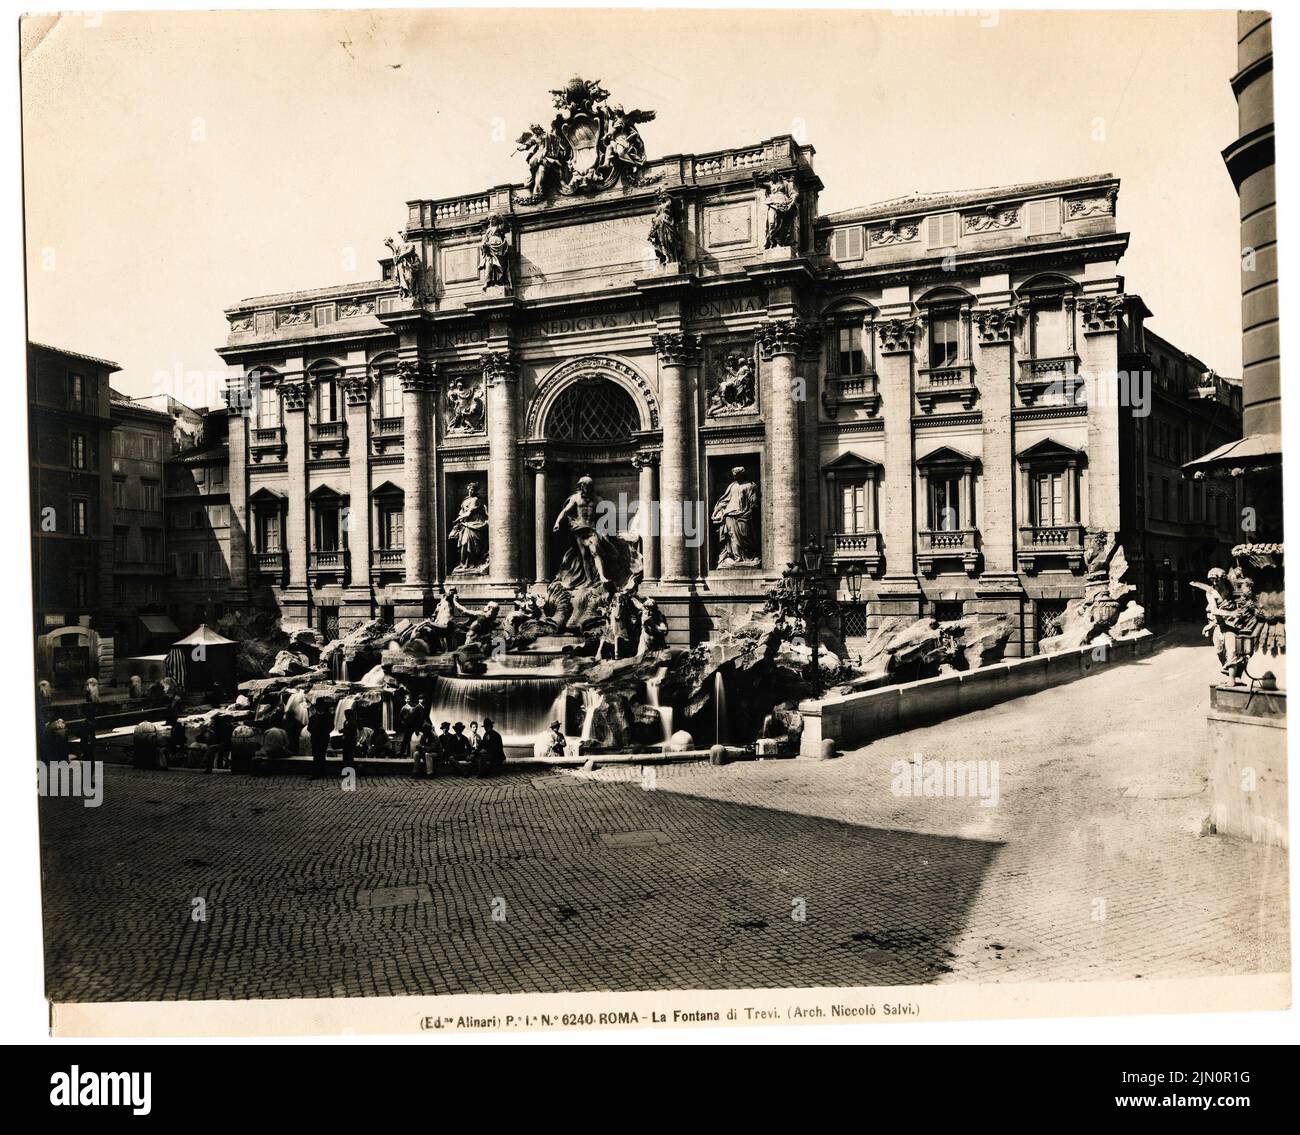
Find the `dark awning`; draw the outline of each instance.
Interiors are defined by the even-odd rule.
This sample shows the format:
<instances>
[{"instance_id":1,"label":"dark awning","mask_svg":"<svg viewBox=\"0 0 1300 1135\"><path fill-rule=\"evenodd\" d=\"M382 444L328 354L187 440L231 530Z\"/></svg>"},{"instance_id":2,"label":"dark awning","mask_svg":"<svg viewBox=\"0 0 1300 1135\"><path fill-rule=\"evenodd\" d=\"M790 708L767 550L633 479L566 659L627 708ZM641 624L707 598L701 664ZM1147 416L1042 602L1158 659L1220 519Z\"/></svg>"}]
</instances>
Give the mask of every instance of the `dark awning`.
<instances>
[{"instance_id":1,"label":"dark awning","mask_svg":"<svg viewBox=\"0 0 1300 1135\"><path fill-rule=\"evenodd\" d=\"M178 628L169 616L157 614L141 614L139 618L147 633L154 635L174 635L178 633Z\"/></svg>"}]
</instances>

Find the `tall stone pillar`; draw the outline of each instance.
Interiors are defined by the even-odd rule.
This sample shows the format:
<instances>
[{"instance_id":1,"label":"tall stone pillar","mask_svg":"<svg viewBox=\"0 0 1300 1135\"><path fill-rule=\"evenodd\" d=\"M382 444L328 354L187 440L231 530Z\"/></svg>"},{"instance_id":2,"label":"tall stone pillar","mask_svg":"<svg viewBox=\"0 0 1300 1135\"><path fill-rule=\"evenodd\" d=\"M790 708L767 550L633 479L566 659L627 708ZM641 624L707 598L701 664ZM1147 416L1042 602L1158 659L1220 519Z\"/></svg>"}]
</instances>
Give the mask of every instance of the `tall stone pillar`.
<instances>
[{"instance_id":1,"label":"tall stone pillar","mask_svg":"<svg viewBox=\"0 0 1300 1135\"><path fill-rule=\"evenodd\" d=\"M308 615L308 559L310 547L308 513L306 422L307 386L301 380L281 383L281 403L284 423L288 477L288 504L284 547L289 558L286 614L305 621Z\"/></svg>"},{"instance_id":2,"label":"tall stone pillar","mask_svg":"<svg viewBox=\"0 0 1300 1135\"><path fill-rule=\"evenodd\" d=\"M976 363L983 424L982 470L984 489L979 515L970 510L967 516L975 516L980 533L984 575L1013 575L1015 571L1014 546L1016 537L1015 514L1015 489L1018 484L1013 451L1012 411L1013 368L1012 342L1017 315L1010 307L978 308L972 315L978 354Z\"/></svg>"},{"instance_id":3,"label":"tall stone pillar","mask_svg":"<svg viewBox=\"0 0 1300 1135\"><path fill-rule=\"evenodd\" d=\"M913 379L913 350L922 325L912 315L911 299L905 299L894 309L884 307L873 325L878 382L884 426L884 454L879 527L882 539L885 569L877 593L869 608L868 625L875 626L882 615L915 616L920 613L922 596L915 570L918 495L924 489L916 468L912 417L914 410Z\"/></svg>"},{"instance_id":4,"label":"tall stone pillar","mask_svg":"<svg viewBox=\"0 0 1300 1135\"><path fill-rule=\"evenodd\" d=\"M350 563L350 577L347 599L353 618L367 618L371 613L371 527L370 486L368 453L369 447L369 384L365 370L345 376L340 385L344 396L349 466L349 511L347 528Z\"/></svg>"},{"instance_id":5,"label":"tall stone pillar","mask_svg":"<svg viewBox=\"0 0 1300 1135\"><path fill-rule=\"evenodd\" d=\"M544 454L527 457L526 466L534 474L534 580L540 585L550 579L550 567L548 561L549 538L551 521L547 487L546 460Z\"/></svg>"},{"instance_id":6,"label":"tall stone pillar","mask_svg":"<svg viewBox=\"0 0 1300 1135\"><path fill-rule=\"evenodd\" d=\"M767 504L765 516L771 560L765 565L768 574L778 574L790 563L799 562L801 554L801 447L798 391L795 386L796 362L805 351L808 336L813 333L808 322L794 318L770 319L758 328L756 335L768 378L764 408L767 426L768 484L759 487Z\"/></svg>"},{"instance_id":7,"label":"tall stone pillar","mask_svg":"<svg viewBox=\"0 0 1300 1135\"><path fill-rule=\"evenodd\" d=\"M1118 534L1122 526L1119 414L1129 412L1118 394L1119 370L1118 339L1119 326L1127 301L1125 296L1112 294L1081 299L1076 306L1083 334L1078 345L1081 372L1089 379L1088 432L1089 526Z\"/></svg>"},{"instance_id":8,"label":"tall stone pillar","mask_svg":"<svg viewBox=\"0 0 1300 1135\"><path fill-rule=\"evenodd\" d=\"M403 393L403 447L405 478L404 523L405 555L405 589L423 596L430 590L430 535L433 528L430 491L433 474L431 467L432 412L429 399L435 383L431 365L414 358L402 358L397 367Z\"/></svg>"},{"instance_id":9,"label":"tall stone pillar","mask_svg":"<svg viewBox=\"0 0 1300 1135\"><path fill-rule=\"evenodd\" d=\"M652 582L658 579L658 565L659 525L654 522L656 494L656 469L658 455L652 452L640 452L633 456L633 464L639 473L638 504L638 524L642 538L643 579Z\"/></svg>"},{"instance_id":10,"label":"tall stone pillar","mask_svg":"<svg viewBox=\"0 0 1300 1135\"><path fill-rule=\"evenodd\" d=\"M249 594L248 558L252 539L249 523L247 469L248 422L251 409L249 384L242 373L238 378L229 380L226 393L228 416L228 484L230 505L229 582L229 601L237 606L247 603Z\"/></svg>"},{"instance_id":11,"label":"tall stone pillar","mask_svg":"<svg viewBox=\"0 0 1300 1135\"><path fill-rule=\"evenodd\" d=\"M685 510L695 508L692 468L694 459L691 438L691 390L686 369L698 359L698 337L681 331L666 331L654 335L652 341L658 355L659 366L660 422L662 434L662 466L659 488L660 517L661 581L668 583L683 583L693 578L697 567L694 549L687 546L684 521Z\"/></svg>"},{"instance_id":12,"label":"tall stone pillar","mask_svg":"<svg viewBox=\"0 0 1300 1135\"><path fill-rule=\"evenodd\" d=\"M520 504L520 464L515 448L518 380L518 367L507 350L488 350L482 357L484 382L487 390L487 426L489 450L489 487L487 504L489 515L489 577L493 582L513 585L521 573L518 536Z\"/></svg>"}]
</instances>

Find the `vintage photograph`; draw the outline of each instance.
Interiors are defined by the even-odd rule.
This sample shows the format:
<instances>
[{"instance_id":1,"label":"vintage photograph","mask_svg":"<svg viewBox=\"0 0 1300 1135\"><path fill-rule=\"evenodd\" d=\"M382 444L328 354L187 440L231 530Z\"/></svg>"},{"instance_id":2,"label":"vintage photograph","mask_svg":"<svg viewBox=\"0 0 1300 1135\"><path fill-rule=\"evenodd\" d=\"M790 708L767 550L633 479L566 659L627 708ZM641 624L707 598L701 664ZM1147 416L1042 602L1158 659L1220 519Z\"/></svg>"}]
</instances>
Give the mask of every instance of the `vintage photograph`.
<instances>
[{"instance_id":1,"label":"vintage photograph","mask_svg":"<svg viewBox=\"0 0 1300 1135\"><path fill-rule=\"evenodd\" d=\"M36 747L45 991L56 1036L667 1028L1284 1008L1290 1001L1282 455L1271 19L1265 11L559 9L117 12L26 15L20 29L32 590L30 695Z\"/></svg>"}]
</instances>

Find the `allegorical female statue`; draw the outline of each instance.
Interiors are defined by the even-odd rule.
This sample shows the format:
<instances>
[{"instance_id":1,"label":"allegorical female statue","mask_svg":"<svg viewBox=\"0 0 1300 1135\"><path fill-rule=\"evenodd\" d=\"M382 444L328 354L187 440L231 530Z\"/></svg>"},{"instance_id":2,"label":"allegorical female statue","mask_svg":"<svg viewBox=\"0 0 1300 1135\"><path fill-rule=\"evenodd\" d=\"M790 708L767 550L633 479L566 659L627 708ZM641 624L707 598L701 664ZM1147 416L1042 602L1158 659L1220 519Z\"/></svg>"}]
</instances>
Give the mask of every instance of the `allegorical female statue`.
<instances>
[{"instance_id":1,"label":"allegorical female statue","mask_svg":"<svg viewBox=\"0 0 1300 1135\"><path fill-rule=\"evenodd\" d=\"M489 218L479 246L479 277L484 290L494 286L508 288L511 283L510 261L512 249L507 223L501 215L494 214Z\"/></svg>"},{"instance_id":2,"label":"allegorical female statue","mask_svg":"<svg viewBox=\"0 0 1300 1135\"><path fill-rule=\"evenodd\" d=\"M797 205L799 194L791 176L787 175L775 178L767 184L766 191L767 222L765 248L792 247L796 242Z\"/></svg>"},{"instance_id":3,"label":"allegorical female statue","mask_svg":"<svg viewBox=\"0 0 1300 1135\"><path fill-rule=\"evenodd\" d=\"M731 469L732 480L717 501L712 512L712 521L716 525L719 551L714 567L755 565L760 561L756 516L758 501L758 487L747 475L743 465Z\"/></svg>"},{"instance_id":4,"label":"allegorical female statue","mask_svg":"<svg viewBox=\"0 0 1300 1135\"><path fill-rule=\"evenodd\" d=\"M648 239L653 247L660 265L678 262L682 259L682 241L676 217L676 212L672 198L661 192L657 198Z\"/></svg>"},{"instance_id":5,"label":"allegorical female statue","mask_svg":"<svg viewBox=\"0 0 1300 1135\"><path fill-rule=\"evenodd\" d=\"M389 237L384 241L392 253L394 276L398 284L399 295L419 302L422 298L420 255L415 246L400 237Z\"/></svg>"},{"instance_id":6,"label":"allegorical female statue","mask_svg":"<svg viewBox=\"0 0 1300 1135\"><path fill-rule=\"evenodd\" d=\"M479 496L477 483L471 482L467 486L457 517L451 527L450 538L457 548L458 565L454 570L458 572L477 572L486 566L488 551L488 515L486 506Z\"/></svg>"}]
</instances>

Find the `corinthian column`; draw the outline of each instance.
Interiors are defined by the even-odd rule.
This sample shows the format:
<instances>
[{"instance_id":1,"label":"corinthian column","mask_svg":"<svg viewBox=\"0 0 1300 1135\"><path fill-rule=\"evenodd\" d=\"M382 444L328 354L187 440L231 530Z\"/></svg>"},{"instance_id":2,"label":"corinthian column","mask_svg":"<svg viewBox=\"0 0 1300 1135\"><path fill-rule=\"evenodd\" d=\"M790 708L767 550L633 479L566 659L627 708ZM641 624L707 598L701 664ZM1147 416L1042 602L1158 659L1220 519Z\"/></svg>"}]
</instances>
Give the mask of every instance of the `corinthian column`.
<instances>
[{"instance_id":1,"label":"corinthian column","mask_svg":"<svg viewBox=\"0 0 1300 1135\"><path fill-rule=\"evenodd\" d=\"M288 585L291 590L306 592L309 546L307 507L306 446L306 408L308 389L303 382L286 382L281 385L288 477L288 507L284 548L288 555L289 566Z\"/></svg>"},{"instance_id":2,"label":"corinthian column","mask_svg":"<svg viewBox=\"0 0 1300 1135\"><path fill-rule=\"evenodd\" d=\"M664 582L684 582L694 574L694 557L687 545L683 517L687 508L694 508L691 471L691 392L686 370L698 358L698 336L674 331L653 335L652 341L658 355L660 418L662 441L659 511L661 577Z\"/></svg>"},{"instance_id":3,"label":"corinthian column","mask_svg":"<svg viewBox=\"0 0 1300 1135\"><path fill-rule=\"evenodd\" d=\"M798 402L804 397L795 386L796 360L804 350L809 336L816 333L809 324L799 319L769 319L757 329L756 336L762 358L768 365L768 389L764 406L767 428L769 483L761 487L767 504L766 515L772 561L766 565L769 574L780 572L787 564L800 559L800 439Z\"/></svg>"},{"instance_id":4,"label":"corinthian column","mask_svg":"<svg viewBox=\"0 0 1300 1135\"><path fill-rule=\"evenodd\" d=\"M432 418L429 395L436 385L432 366L409 357L398 362L398 375L403 391L403 445L405 480L404 517L405 561L405 583L408 588L425 590L430 584L430 533L432 526L430 503L430 487L432 476L430 461Z\"/></svg>"},{"instance_id":5,"label":"corinthian column","mask_svg":"<svg viewBox=\"0 0 1300 1135\"><path fill-rule=\"evenodd\" d=\"M653 522L652 502L656 499L655 484L655 468L658 461L658 454L647 450L634 455L632 463L639 473L638 506L638 523L642 538L643 580L654 581L658 579L658 525Z\"/></svg>"},{"instance_id":6,"label":"corinthian column","mask_svg":"<svg viewBox=\"0 0 1300 1135\"><path fill-rule=\"evenodd\" d=\"M368 602L371 590L371 553L368 415L369 385L366 373L362 371L347 374L340 384L344 396L349 466L349 511L347 528L349 556L351 563L350 579L353 604Z\"/></svg>"},{"instance_id":7,"label":"corinthian column","mask_svg":"<svg viewBox=\"0 0 1300 1135\"><path fill-rule=\"evenodd\" d=\"M528 457L525 464L534 475L534 537L535 543L534 562L534 572L535 582L539 584L546 582L549 578L549 566L547 562L548 542L548 535L550 531L549 503L547 493L546 459L544 455L536 455Z\"/></svg>"},{"instance_id":8,"label":"corinthian column","mask_svg":"<svg viewBox=\"0 0 1300 1135\"><path fill-rule=\"evenodd\" d=\"M508 351L490 350L482 356L483 375L487 394L487 424L489 451L488 525L490 578L495 582L513 584L520 576L518 533L520 502L519 464L515 449L515 429L518 369Z\"/></svg>"}]
</instances>

